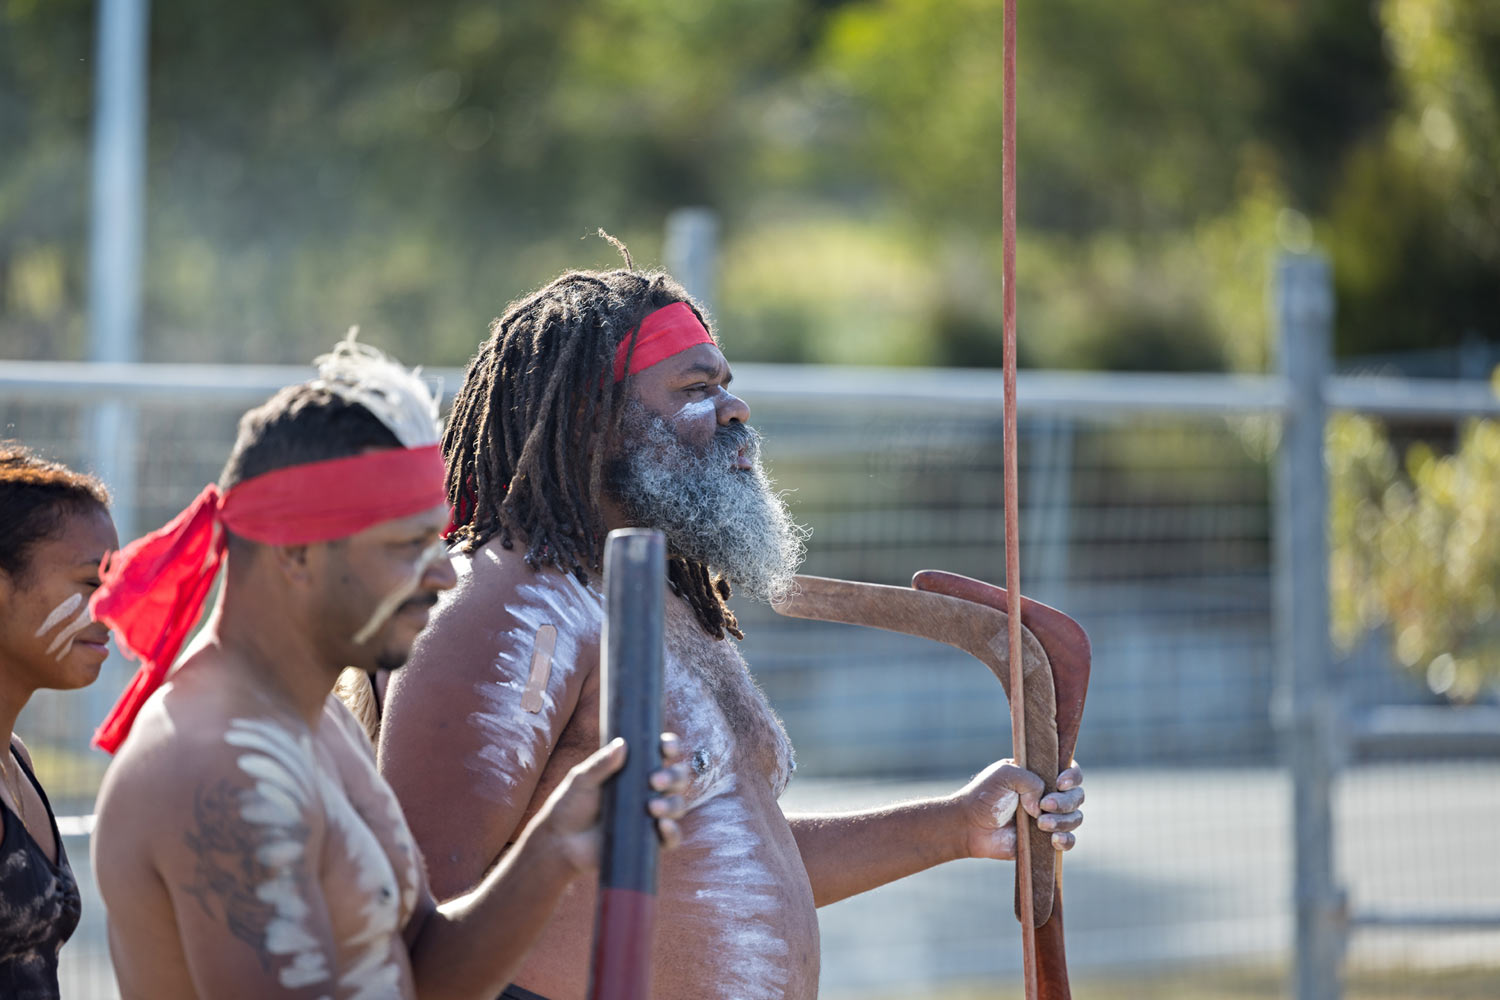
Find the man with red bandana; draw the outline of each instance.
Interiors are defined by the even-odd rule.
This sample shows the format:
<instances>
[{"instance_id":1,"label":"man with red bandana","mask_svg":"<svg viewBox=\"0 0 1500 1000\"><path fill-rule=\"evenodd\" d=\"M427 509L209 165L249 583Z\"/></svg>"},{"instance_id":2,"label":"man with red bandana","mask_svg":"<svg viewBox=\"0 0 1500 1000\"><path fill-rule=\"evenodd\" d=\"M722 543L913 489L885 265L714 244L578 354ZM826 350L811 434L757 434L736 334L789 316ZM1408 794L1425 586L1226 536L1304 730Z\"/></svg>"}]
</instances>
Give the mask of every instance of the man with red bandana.
<instances>
[{"instance_id":1,"label":"man with red bandana","mask_svg":"<svg viewBox=\"0 0 1500 1000\"><path fill-rule=\"evenodd\" d=\"M434 397L420 377L351 338L319 361L319 378L284 390L246 416L223 476L168 526L126 547L108 565L91 607L143 665L95 739L116 756L100 791L92 858L106 907L112 958L125 999L489 997L498 994L568 884L596 866L599 784L623 763L625 748L619 743L581 758L521 837L516 852L463 897L435 905L420 858L392 792L378 774L366 732L330 693L342 667L391 670L401 666L433 603L456 579L439 535L447 519ZM664 839L673 842L687 768L680 764L652 776L660 794L651 803ZM175 671L168 675L223 565L225 577L212 616Z\"/></svg>"},{"instance_id":2,"label":"man with red bandana","mask_svg":"<svg viewBox=\"0 0 1500 1000\"><path fill-rule=\"evenodd\" d=\"M443 439L459 581L415 646L410 664L391 683L379 746L379 763L406 811L440 898L468 892L498 852L520 849L519 835L567 772L598 740L601 539L618 526L662 529L669 545L664 722L679 734L694 769L681 847L660 864L652 995L667 1000L810 998L816 994L819 968L817 907L959 857L1013 858L1017 803L1066 850L1081 819L1081 775L1070 767L1049 796L1038 778L1002 760L951 796L850 815L787 816L777 802L793 770L790 742L736 650L739 628L725 601L732 587L754 599L773 601L788 592L807 534L793 522L762 470L747 405L730 391L731 370L698 309L668 275L631 270L568 273L506 309L470 366ZM595 891L581 882L571 888L506 997L583 1000Z\"/></svg>"}]
</instances>

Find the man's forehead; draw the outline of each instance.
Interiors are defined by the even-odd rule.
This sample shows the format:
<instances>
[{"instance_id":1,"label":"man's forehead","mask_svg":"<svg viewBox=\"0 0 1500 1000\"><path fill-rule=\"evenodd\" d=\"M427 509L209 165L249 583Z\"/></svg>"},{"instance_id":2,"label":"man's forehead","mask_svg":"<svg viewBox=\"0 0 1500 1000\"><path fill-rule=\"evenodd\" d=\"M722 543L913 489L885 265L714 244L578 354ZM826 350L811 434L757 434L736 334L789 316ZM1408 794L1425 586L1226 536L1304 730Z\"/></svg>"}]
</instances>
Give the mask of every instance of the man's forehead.
<instances>
[{"instance_id":1,"label":"man's forehead","mask_svg":"<svg viewBox=\"0 0 1500 1000\"><path fill-rule=\"evenodd\" d=\"M436 505L424 511L411 515L380 522L367 530L370 534L380 537L411 536L421 533L432 533L441 531L446 525L451 513L446 503Z\"/></svg>"},{"instance_id":2,"label":"man's forehead","mask_svg":"<svg viewBox=\"0 0 1500 1000\"><path fill-rule=\"evenodd\" d=\"M669 377L696 375L707 378L716 378L722 376L726 382L732 377L728 361L720 349L714 344L698 344L663 361L657 366L663 374Z\"/></svg>"}]
</instances>

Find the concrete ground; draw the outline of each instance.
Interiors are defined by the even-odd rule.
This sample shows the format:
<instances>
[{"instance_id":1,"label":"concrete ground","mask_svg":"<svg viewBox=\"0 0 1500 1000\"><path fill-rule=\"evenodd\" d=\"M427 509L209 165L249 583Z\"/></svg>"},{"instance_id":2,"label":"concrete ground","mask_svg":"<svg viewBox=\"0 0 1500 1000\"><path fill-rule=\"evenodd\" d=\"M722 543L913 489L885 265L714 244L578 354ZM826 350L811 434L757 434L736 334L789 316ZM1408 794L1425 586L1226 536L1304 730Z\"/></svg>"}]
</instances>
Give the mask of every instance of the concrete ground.
<instances>
[{"instance_id":1,"label":"concrete ground","mask_svg":"<svg viewBox=\"0 0 1500 1000\"><path fill-rule=\"evenodd\" d=\"M1217 970L1280 967L1291 955L1289 782L1283 773L1266 769L1160 771L1095 769L1087 773L1086 824L1065 866L1066 920L1070 967L1080 1000L1088 997L1088 984L1192 971L1211 979ZM1489 930L1357 931L1351 941L1350 964L1362 969L1421 970L1476 966L1493 968L1496 997L1500 987L1500 762L1365 766L1346 774L1338 791L1336 861L1353 910L1403 910L1435 915L1488 914L1498 918ZM1008 986L1019 979L1019 933L1011 911L1011 865L960 861L821 910L824 1000L852 1000L874 996L937 997L950 990ZM63 953L63 995L73 1000L113 1000L117 995L108 972L100 906L87 865L87 840L72 837L68 845L85 892L85 922ZM951 791L961 781L882 783L798 779L784 799L788 812L848 809Z\"/></svg>"}]
</instances>

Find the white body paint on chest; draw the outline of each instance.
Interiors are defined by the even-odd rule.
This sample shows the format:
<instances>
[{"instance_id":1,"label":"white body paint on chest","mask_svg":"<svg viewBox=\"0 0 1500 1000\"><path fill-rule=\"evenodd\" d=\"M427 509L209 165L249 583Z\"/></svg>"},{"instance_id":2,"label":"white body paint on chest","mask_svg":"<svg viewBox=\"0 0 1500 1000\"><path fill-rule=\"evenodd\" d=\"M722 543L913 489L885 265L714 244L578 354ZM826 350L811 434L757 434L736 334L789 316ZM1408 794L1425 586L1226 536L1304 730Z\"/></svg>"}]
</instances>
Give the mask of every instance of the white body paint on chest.
<instances>
[{"instance_id":1,"label":"white body paint on chest","mask_svg":"<svg viewBox=\"0 0 1500 1000\"><path fill-rule=\"evenodd\" d=\"M506 609L516 624L503 635L508 651L495 662L491 677L476 687L478 708L468 716L471 726L484 737L483 745L466 764L476 777L478 792L493 801L506 802L523 775L540 766L550 751L548 743L558 712L557 699L577 665L580 642L585 638L598 635L604 612L602 596L570 575L518 587L516 602ZM556 630L551 672L545 686L532 693L541 697L539 711L522 710L521 704L530 676L533 647L539 627L551 624ZM534 697L530 707L538 706Z\"/></svg>"},{"instance_id":2,"label":"white body paint on chest","mask_svg":"<svg viewBox=\"0 0 1500 1000\"><path fill-rule=\"evenodd\" d=\"M58 627L61 622L67 621L46 649L47 655L55 655L55 659L60 661L71 649L75 636L91 624L92 620L82 595L75 593L63 601L49 613L35 634L38 638Z\"/></svg>"},{"instance_id":3,"label":"white body paint on chest","mask_svg":"<svg viewBox=\"0 0 1500 1000\"><path fill-rule=\"evenodd\" d=\"M231 723L225 742L248 751L236 761L242 770L256 779L255 793L246 798L240 818L263 828L268 834L256 859L273 870L271 877L255 889L257 897L272 907L274 915L266 930L266 951L290 959L278 974L283 986L294 990L332 979L329 957L308 926L309 912L294 873L299 862L312 878L319 877L316 860L304 858L306 830L302 817L310 808L326 816L329 848L343 851L354 871L355 884L361 893L361 925L338 943L353 954L338 981L339 990L355 1000L371 1000L400 994L401 970L392 959L391 946L399 931L401 911L396 900L396 877L389 860L364 819L354 809L336 777L319 765L310 739L268 720L242 719ZM409 894L415 903L415 873L413 869ZM407 855L415 866L414 848Z\"/></svg>"},{"instance_id":4,"label":"white body paint on chest","mask_svg":"<svg viewBox=\"0 0 1500 1000\"><path fill-rule=\"evenodd\" d=\"M783 996L789 979L786 964L791 948L778 929L778 911L783 904L778 879L762 859L764 847L738 789L733 758L735 746L724 717L703 681L683 662L690 649L675 649L669 634L664 680L667 726L677 728L698 772L688 792L689 814L682 822L684 838L680 851L693 862L682 869L684 886L691 894L682 903L701 912L701 924L719 939L714 952L719 975L717 995L725 1000L773 1000Z\"/></svg>"},{"instance_id":5,"label":"white body paint on chest","mask_svg":"<svg viewBox=\"0 0 1500 1000\"><path fill-rule=\"evenodd\" d=\"M310 741L264 719L236 719L231 722L224 738L229 745L246 750L236 761L241 770L256 780L254 792L244 797L241 813L242 821L262 828L262 841L255 860L270 870L270 876L254 889L256 897L273 909L266 927L264 947L268 953L288 959L277 975L281 984L289 989L299 989L331 979L328 957L308 926L309 911L297 881L297 866L313 867L305 855L306 828L301 816L316 803L316 778Z\"/></svg>"},{"instance_id":6,"label":"white body paint on chest","mask_svg":"<svg viewBox=\"0 0 1500 1000\"><path fill-rule=\"evenodd\" d=\"M379 773L367 752L361 748L351 748L351 755L360 765L374 797L382 807L382 815L376 818L384 822L383 829L389 832L402 869L400 912L400 922L404 923L415 910L420 879L417 848L394 791ZM337 727L337 731L351 742L356 738L345 725L341 725L335 718L326 723ZM324 714L347 713L347 709L331 697Z\"/></svg>"}]
</instances>

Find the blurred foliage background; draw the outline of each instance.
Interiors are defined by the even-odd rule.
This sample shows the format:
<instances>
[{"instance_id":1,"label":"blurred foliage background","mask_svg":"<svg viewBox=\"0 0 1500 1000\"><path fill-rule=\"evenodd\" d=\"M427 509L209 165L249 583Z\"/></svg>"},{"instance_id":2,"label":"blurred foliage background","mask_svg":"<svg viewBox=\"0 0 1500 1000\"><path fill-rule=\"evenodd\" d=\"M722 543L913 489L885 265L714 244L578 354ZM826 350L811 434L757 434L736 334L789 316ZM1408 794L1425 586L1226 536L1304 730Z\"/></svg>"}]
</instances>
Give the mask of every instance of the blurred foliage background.
<instances>
[{"instance_id":1,"label":"blurred foliage background","mask_svg":"<svg viewBox=\"0 0 1500 1000\"><path fill-rule=\"evenodd\" d=\"M997 366L1000 362L1001 0L324 0L214 5L152 0L145 360L294 362L308 359L352 323L411 363L461 365L507 301L570 266L612 266L618 259L593 233L601 225L625 239L641 263L660 261L664 216L678 206L709 206L723 221L716 318L734 360ZM1061 369L1260 372L1270 365L1264 289L1275 252L1323 247L1337 280L1337 351L1345 359L1500 341L1500 4L1489 0L1238 0L1219 2L1049 0L1021 5L1019 86L1021 363ZM1500 623L1491 622L1500 545L1500 432L1485 425L1414 448L1352 418L1332 427L1334 582L1341 638L1388 625L1399 659L1449 697L1472 699L1500 666ZM94 10L93 0L0 0L0 358L84 357ZM1245 463L1263 462L1264 449L1247 438Z\"/></svg>"},{"instance_id":2,"label":"blurred foliage background","mask_svg":"<svg viewBox=\"0 0 1500 1000\"><path fill-rule=\"evenodd\" d=\"M977 365L999 363L1000 0L510 0L263 1L230 5L152 2L145 358L149 360L302 361L352 323L413 362L461 364L505 302L566 267L610 265L614 255L589 234L600 225L625 238L641 262L659 260L664 214L684 204L713 207L724 221L718 319L736 359ZM1169 0L1024 3L1020 31L1020 310L1025 364L1072 368L1256 371L1267 366L1264 275L1276 248L1327 247L1339 281L1339 351L1346 355L1500 337L1500 4L1482 0L1261 0L1189 5ZM89 0L0 0L0 357L83 357L94 4Z\"/></svg>"}]
</instances>

